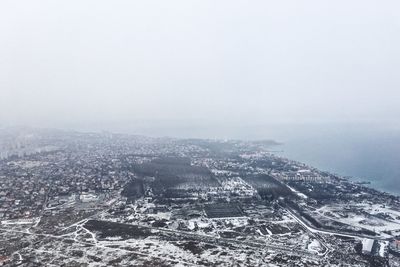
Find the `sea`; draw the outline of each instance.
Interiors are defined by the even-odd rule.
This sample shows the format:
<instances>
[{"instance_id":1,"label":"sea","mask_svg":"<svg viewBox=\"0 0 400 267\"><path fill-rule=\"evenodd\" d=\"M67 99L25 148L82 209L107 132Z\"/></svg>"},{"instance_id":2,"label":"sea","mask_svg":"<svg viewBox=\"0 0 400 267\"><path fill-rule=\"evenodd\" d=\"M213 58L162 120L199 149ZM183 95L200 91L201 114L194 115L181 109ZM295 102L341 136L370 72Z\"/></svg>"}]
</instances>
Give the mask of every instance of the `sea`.
<instances>
[{"instance_id":1,"label":"sea","mask_svg":"<svg viewBox=\"0 0 400 267\"><path fill-rule=\"evenodd\" d=\"M381 131L374 129L358 131L353 129L351 130L341 130L330 132L324 131L311 133L308 135L300 134L287 139L281 147L282 149L281 156L299 161L326 171L348 177L353 181L369 182L370 187L400 196L400 134L396 131Z\"/></svg>"}]
</instances>

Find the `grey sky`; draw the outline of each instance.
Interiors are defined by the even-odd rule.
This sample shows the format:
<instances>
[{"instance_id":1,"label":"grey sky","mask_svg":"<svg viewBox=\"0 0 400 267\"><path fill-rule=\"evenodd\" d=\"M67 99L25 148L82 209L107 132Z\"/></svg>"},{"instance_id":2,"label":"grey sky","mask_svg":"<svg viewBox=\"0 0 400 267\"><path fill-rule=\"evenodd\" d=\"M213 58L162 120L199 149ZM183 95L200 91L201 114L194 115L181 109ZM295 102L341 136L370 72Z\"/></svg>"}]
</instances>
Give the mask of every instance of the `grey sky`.
<instances>
[{"instance_id":1,"label":"grey sky","mask_svg":"<svg viewBox=\"0 0 400 267\"><path fill-rule=\"evenodd\" d=\"M0 6L0 124L27 124L39 126L112 125L145 121L183 124L226 124L325 121L342 122L375 121L400 122L400 4L399 0L387 1L352 0L278 1L187 0L177 1L12 1L1 0Z\"/></svg>"}]
</instances>

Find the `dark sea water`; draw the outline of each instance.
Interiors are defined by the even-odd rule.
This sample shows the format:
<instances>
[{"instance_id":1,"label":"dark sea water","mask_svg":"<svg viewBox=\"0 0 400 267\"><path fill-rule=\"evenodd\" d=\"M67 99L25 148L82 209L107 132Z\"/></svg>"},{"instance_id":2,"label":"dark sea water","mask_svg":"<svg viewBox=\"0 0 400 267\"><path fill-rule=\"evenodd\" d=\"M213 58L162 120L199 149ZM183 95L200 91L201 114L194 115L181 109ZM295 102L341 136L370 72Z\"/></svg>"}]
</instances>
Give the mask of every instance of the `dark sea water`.
<instances>
[{"instance_id":1,"label":"dark sea water","mask_svg":"<svg viewBox=\"0 0 400 267\"><path fill-rule=\"evenodd\" d=\"M370 133L356 134L355 134L313 136L313 138L294 138L287 141L282 147L283 151L282 156L303 162L318 168L345 176L352 176L354 180L361 181L370 181L371 187L395 194L400 196L400 135L377 133Z\"/></svg>"}]
</instances>

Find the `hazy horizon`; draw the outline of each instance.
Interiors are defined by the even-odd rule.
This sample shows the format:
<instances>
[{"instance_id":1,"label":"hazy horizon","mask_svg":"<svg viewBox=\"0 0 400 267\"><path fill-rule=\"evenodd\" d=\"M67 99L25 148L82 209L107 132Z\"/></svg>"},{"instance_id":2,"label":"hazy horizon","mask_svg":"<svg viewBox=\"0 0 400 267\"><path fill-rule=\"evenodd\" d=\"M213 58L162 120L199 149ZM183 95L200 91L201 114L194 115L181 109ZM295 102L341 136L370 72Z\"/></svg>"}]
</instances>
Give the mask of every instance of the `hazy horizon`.
<instances>
[{"instance_id":1,"label":"hazy horizon","mask_svg":"<svg viewBox=\"0 0 400 267\"><path fill-rule=\"evenodd\" d=\"M397 13L400 7L399 1L282 1L276 2L254 1L147 1L143 2L73 1L61 2L1 1L0 6L0 92L0 125L28 125L42 127L79 129L84 128L120 131L141 123L151 128L160 125L179 128L192 127L236 127L249 125L327 123L363 124L372 122L388 126L399 125L400 105L400 50L400 18Z\"/></svg>"},{"instance_id":2,"label":"hazy horizon","mask_svg":"<svg viewBox=\"0 0 400 267\"><path fill-rule=\"evenodd\" d=\"M0 265L15 266L372 266L400 266L400 57L400 0L355 0L284 0L280 1L210 0L117 0L56 1L52 0L1 0L0 6Z\"/></svg>"}]
</instances>

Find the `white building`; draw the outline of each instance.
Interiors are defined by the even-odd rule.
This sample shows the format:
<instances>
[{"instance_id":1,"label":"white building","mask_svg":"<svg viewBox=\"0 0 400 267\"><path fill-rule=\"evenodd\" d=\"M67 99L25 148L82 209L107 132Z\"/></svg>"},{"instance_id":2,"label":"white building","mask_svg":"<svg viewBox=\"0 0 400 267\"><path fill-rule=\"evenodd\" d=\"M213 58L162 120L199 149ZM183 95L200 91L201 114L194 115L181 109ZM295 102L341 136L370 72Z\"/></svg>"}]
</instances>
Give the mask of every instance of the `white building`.
<instances>
[{"instance_id":1,"label":"white building","mask_svg":"<svg viewBox=\"0 0 400 267\"><path fill-rule=\"evenodd\" d=\"M362 241L362 253L365 254L371 254L372 252L372 250L375 240L366 238L365 237Z\"/></svg>"}]
</instances>

